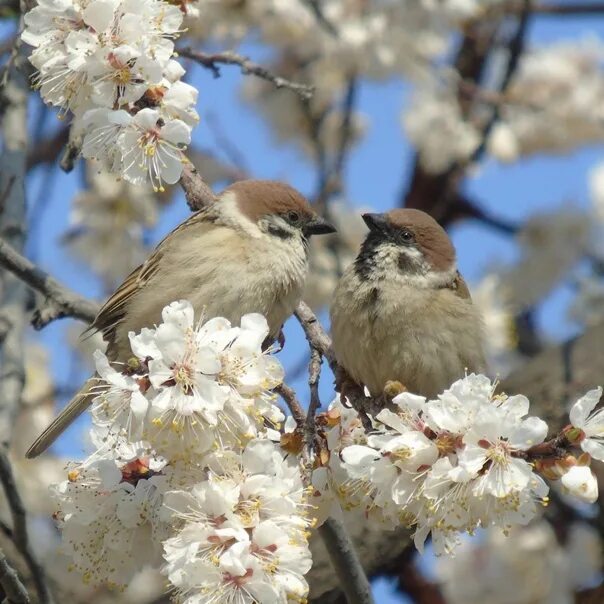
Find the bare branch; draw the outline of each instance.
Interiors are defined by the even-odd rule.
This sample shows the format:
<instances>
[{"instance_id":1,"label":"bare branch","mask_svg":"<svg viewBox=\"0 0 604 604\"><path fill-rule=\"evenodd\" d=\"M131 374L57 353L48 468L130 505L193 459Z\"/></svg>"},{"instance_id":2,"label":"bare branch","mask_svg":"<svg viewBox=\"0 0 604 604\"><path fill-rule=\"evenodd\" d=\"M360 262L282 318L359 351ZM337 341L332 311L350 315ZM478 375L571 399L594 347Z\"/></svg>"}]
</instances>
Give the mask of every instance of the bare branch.
<instances>
[{"instance_id":1,"label":"bare branch","mask_svg":"<svg viewBox=\"0 0 604 604\"><path fill-rule=\"evenodd\" d=\"M47 583L44 570L32 552L29 541L26 522L26 511L16 486L10 462L5 452L0 450L0 478L11 513L13 526L12 528L13 542L24 558L31 573L40 604L53 604L53 599Z\"/></svg>"},{"instance_id":2,"label":"bare branch","mask_svg":"<svg viewBox=\"0 0 604 604\"><path fill-rule=\"evenodd\" d=\"M184 191L188 206L193 212L209 206L216 202L216 197L211 189L203 179L195 167L191 162L188 161L184 164L182 176L179 182Z\"/></svg>"},{"instance_id":3,"label":"bare branch","mask_svg":"<svg viewBox=\"0 0 604 604\"><path fill-rule=\"evenodd\" d=\"M353 544L342 522L330 516L317 530L322 538L330 557L333 566L339 579L340 585L347 598L348 604L374 604L369 582L358 557Z\"/></svg>"},{"instance_id":4,"label":"bare branch","mask_svg":"<svg viewBox=\"0 0 604 604\"><path fill-rule=\"evenodd\" d=\"M75 128L69 128L68 140L63 152L59 165L64 172L68 173L72 171L78 158L79 158L83 142L83 137L79 134L75 134Z\"/></svg>"},{"instance_id":5,"label":"bare branch","mask_svg":"<svg viewBox=\"0 0 604 604\"><path fill-rule=\"evenodd\" d=\"M311 356L309 364L309 376L308 381L310 392L310 401L304 428L304 439L307 447L312 447L316 433L316 428L315 417L317 410L321 407L321 403L319 393L319 382L322 364L322 355L311 343Z\"/></svg>"},{"instance_id":6,"label":"bare branch","mask_svg":"<svg viewBox=\"0 0 604 604\"><path fill-rule=\"evenodd\" d=\"M583 15L600 15L604 14L604 3L600 2L576 2L571 0L571 2L554 4L545 3L537 4L532 7L532 12L541 15L560 16ZM517 10L521 11L523 7L519 6Z\"/></svg>"},{"instance_id":7,"label":"bare branch","mask_svg":"<svg viewBox=\"0 0 604 604\"><path fill-rule=\"evenodd\" d=\"M216 78L220 76L220 69L219 65L238 65L244 75L253 75L270 82L278 89L285 88L289 89L299 95L302 99L307 100L311 98L314 91L314 87L300 83L292 82L291 80L278 76L259 64L255 63L248 58L233 51L227 51L219 53L207 53L196 50L190 47L176 49L180 56L194 60L204 67L211 70Z\"/></svg>"},{"instance_id":8,"label":"bare branch","mask_svg":"<svg viewBox=\"0 0 604 604\"><path fill-rule=\"evenodd\" d=\"M348 155L351 149L351 140L353 132L353 123L352 119L357 98L358 86L358 78L354 75L350 75L342 105L342 116L337 147L330 167L328 164L325 150L320 139L320 128L323 121L319 120L311 131L317 152L317 166L319 174L319 189L315 201L319 211L325 214L327 203L332 196L339 193L343 190L344 172Z\"/></svg>"},{"instance_id":9,"label":"bare branch","mask_svg":"<svg viewBox=\"0 0 604 604\"><path fill-rule=\"evenodd\" d=\"M325 357L336 378L346 382L346 388L342 395L359 414L364 426L367 431L372 429L371 421L366 414L376 411L377 406L383 406L383 401L366 397L362 387L348 379L344 371L337 362L331 344L331 340L313 312L305 302L301 301L296 308L295 315L302 327L311 350L315 350Z\"/></svg>"},{"instance_id":10,"label":"bare branch","mask_svg":"<svg viewBox=\"0 0 604 604\"><path fill-rule=\"evenodd\" d=\"M295 391L285 383L280 384L274 391L279 394L287 405L298 427L302 427L304 425L306 416L303 409L297 398Z\"/></svg>"},{"instance_id":11,"label":"bare branch","mask_svg":"<svg viewBox=\"0 0 604 604\"><path fill-rule=\"evenodd\" d=\"M0 549L0 584L6 596L5 602L9 604L29 604L31 600L27 591L23 584L20 580L18 574L9 564L3 552Z\"/></svg>"},{"instance_id":12,"label":"bare branch","mask_svg":"<svg viewBox=\"0 0 604 604\"><path fill-rule=\"evenodd\" d=\"M17 249L22 250L25 244L26 216L25 180L27 147L27 99L30 85L21 69L26 60L23 46L15 43L15 50L0 92L0 111L3 148L0 160L0 193L2 197L0 220L0 236ZM23 353L23 338L27 323L28 291L20 281L10 273L0 273L0 316L4 335L0 352L0 447L9 448L14 422L19 409L25 377Z\"/></svg>"},{"instance_id":13,"label":"bare branch","mask_svg":"<svg viewBox=\"0 0 604 604\"><path fill-rule=\"evenodd\" d=\"M70 129L68 126L59 129L55 134L46 139L44 139L37 143L34 148L28 151L27 160L27 170L33 168L40 164L54 163L69 140L69 135Z\"/></svg>"},{"instance_id":14,"label":"bare branch","mask_svg":"<svg viewBox=\"0 0 604 604\"><path fill-rule=\"evenodd\" d=\"M93 321L98 311L98 305L93 302L82 297L61 284L19 253L5 241L0 240L0 265L8 270L31 288L44 296L46 303L39 309L34 318L34 327L40 329L52 321L64 317L73 317L88 323Z\"/></svg>"},{"instance_id":15,"label":"bare branch","mask_svg":"<svg viewBox=\"0 0 604 604\"><path fill-rule=\"evenodd\" d=\"M438 584L428 580L423 574L412 559L406 564L404 564L399 574L399 585L403 592L411 598L412 602L419 604L447 604Z\"/></svg>"},{"instance_id":16,"label":"bare branch","mask_svg":"<svg viewBox=\"0 0 604 604\"><path fill-rule=\"evenodd\" d=\"M308 305L301 300L295 310L295 315L303 329L309 343L322 355L327 359L333 370L336 366L335 357L331 348L331 340L329 336L322 327L314 313Z\"/></svg>"},{"instance_id":17,"label":"bare branch","mask_svg":"<svg viewBox=\"0 0 604 604\"><path fill-rule=\"evenodd\" d=\"M516 30L510 40L508 47L509 56L504 74L499 84L498 94L505 95L519 64L525 45L525 39L532 10L531 0L523 0L521 10L520 9ZM470 158L468 163L474 162L481 158L486 150L487 141L492 129L500 117L500 105L495 104L492 113L483 126L481 135L482 139L480 144ZM465 165L458 168L465 169Z\"/></svg>"},{"instance_id":18,"label":"bare branch","mask_svg":"<svg viewBox=\"0 0 604 604\"><path fill-rule=\"evenodd\" d=\"M356 76L352 75L349 79L346 92L344 99L343 112L343 118L337 152L334 164L334 171L338 179L342 181L342 175L345 165L347 153L349 149L352 132L352 117L356 103L358 87L358 81Z\"/></svg>"}]
</instances>

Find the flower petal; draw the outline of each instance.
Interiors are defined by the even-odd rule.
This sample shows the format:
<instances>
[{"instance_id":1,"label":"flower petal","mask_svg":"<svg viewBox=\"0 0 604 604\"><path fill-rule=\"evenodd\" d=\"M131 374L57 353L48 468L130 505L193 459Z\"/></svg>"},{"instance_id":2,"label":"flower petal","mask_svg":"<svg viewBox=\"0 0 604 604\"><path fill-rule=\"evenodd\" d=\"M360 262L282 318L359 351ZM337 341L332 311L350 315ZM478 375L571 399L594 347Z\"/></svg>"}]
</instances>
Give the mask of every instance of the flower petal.
<instances>
[{"instance_id":1,"label":"flower petal","mask_svg":"<svg viewBox=\"0 0 604 604\"><path fill-rule=\"evenodd\" d=\"M583 428L588 417L599 401L602 395L602 387L597 388L589 391L574 404L569 414L572 425L578 428Z\"/></svg>"}]
</instances>

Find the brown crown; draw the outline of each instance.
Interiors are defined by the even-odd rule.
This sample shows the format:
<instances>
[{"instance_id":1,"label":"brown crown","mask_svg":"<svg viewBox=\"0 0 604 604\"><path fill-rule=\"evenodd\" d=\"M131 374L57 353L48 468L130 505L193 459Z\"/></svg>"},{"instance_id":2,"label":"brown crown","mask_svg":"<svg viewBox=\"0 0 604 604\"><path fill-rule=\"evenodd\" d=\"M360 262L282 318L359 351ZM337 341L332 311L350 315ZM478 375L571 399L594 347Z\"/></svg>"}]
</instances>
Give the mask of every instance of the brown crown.
<instances>
[{"instance_id":1,"label":"brown crown","mask_svg":"<svg viewBox=\"0 0 604 604\"><path fill-rule=\"evenodd\" d=\"M446 232L433 217L423 211L415 209L395 209L386 213L387 220L394 229L407 229L415 235L416 242L423 252L426 258L435 269L441 271L450 269L454 265L456 254L452 243Z\"/></svg>"},{"instance_id":2,"label":"brown crown","mask_svg":"<svg viewBox=\"0 0 604 604\"><path fill-rule=\"evenodd\" d=\"M263 216L274 214L283 214L292 210L300 214L301 218L309 218L316 215L308 201L297 191L292 187L281 182L266 180L245 180L233 184L226 189L225 193L232 192L236 194L238 206L243 214L256 223Z\"/></svg>"}]
</instances>

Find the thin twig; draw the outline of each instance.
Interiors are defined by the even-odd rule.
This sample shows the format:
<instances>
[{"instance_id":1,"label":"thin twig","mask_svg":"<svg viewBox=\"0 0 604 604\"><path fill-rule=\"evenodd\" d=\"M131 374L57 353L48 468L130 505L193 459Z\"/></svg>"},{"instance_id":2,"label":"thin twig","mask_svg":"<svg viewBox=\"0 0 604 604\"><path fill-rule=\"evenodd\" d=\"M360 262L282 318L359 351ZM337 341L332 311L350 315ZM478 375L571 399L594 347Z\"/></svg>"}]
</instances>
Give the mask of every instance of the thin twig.
<instances>
[{"instance_id":1,"label":"thin twig","mask_svg":"<svg viewBox=\"0 0 604 604\"><path fill-rule=\"evenodd\" d=\"M5 452L0 450L0 478L11 513L13 526L12 525L13 542L24 558L32 576L40 604L52 604L53 600L51 593L47 584L44 570L31 550L27 529L25 508L17 489L10 462Z\"/></svg>"},{"instance_id":2,"label":"thin twig","mask_svg":"<svg viewBox=\"0 0 604 604\"><path fill-rule=\"evenodd\" d=\"M20 580L17 572L9 564L2 550L0 550L0 583L6 597L4 601L10 604L29 604L31 600L25 587Z\"/></svg>"},{"instance_id":3,"label":"thin twig","mask_svg":"<svg viewBox=\"0 0 604 604\"><path fill-rule=\"evenodd\" d=\"M64 286L15 250L14 248L4 241L0 240L0 265L7 269L27 285L44 296L45 304L38 310L33 325L38 329L43 327L53 320L64 317L72 317L88 323L93 321L99 309L97 304L82 297Z\"/></svg>"},{"instance_id":4,"label":"thin twig","mask_svg":"<svg viewBox=\"0 0 604 604\"><path fill-rule=\"evenodd\" d=\"M320 133L322 121L318 121L315 125L315 132L311 128L312 137L317 153L317 166L319 186L315 201L319 212L326 214L328 200L342 191L344 180L344 171L351 146L350 144L353 132L353 116L357 97L358 81L356 75L351 75L348 82L342 105L342 117L336 151L329 166Z\"/></svg>"},{"instance_id":5,"label":"thin twig","mask_svg":"<svg viewBox=\"0 0 604 604\"><path fill-rule=\"evenodd\" d=\"M337 377L345 373L342 367L338 364L333 351L330 338L311 309L305 302L301 301L296 308L295 315L301 325L311 349L317 351L326 358L333 373ZM358 413L366 431L371 431L372 427L371 421L367 415L369 413L375 413L383 403L365 396L363 388L350 380L347 380L347 387L343 395Z\"/></svg>"},{"instance_id":6,"label":"thin twig","mask_svg":"<svg viewBox=\"0 0 604 604\"><path fill-rule=\"evenodd\" d=\"M314 87L289 80L289 79L278 76L266 68L252 61L247 57L239 54L233 51L226 51L218 53L208 53L196 50L190 47L178 48L177 52L180 56L191 59L213 72L214 77L220 77L220 69L219 65L236 65L240 67L241 71L244 75L252 75L271 82L277 89L286 88L298 94L302 99L307 100L311 98L314 91Z\"/></svg>"},{"instance_id":7,"label":"thin twig","mask_svg":"<svg viewBox=\"0 0 604 604\"><path fill-rule=\"evenodd\" d=\"M525 47L525 41L532 10L531 0L523 0L522 9L519 15L516 30L509 44L508 50L509 55L504 75L499 84L498 94L504 96L515 74ZM498 104L493 105L492 113L483 126L481 134L481 142L468 161L469 164L476 162L482 157L486 150L489 136L493 128L499 119L501 106ZM466 169L464 164L460 169Z\"/></svg>"},{"instance_id":8,"label":"thin twig","mask_svg":"<svg viewBox=\"0 0 604 604\"><path fill-rule=\"evenodd\" d=\"M342 522L334 518L330 517L317 529L323 540L342 589L349 604L374 604L369 582L358 557L354 546Z\"/></svg>"},{"instance_id":9,"label":"thin twig","mask_svg":"<svg viewBox=\"0 0 604 604\"><path fill-rule=\"evenodd\" d=\"M308 381L310 393L310 402L305 422L304 435L305 444L309 448L313 446L316 430L315 416L317 411L321 406L319 391L319 385L322 363L322 356L319 350L318 350L311 345L311 356L309 364L309 374Z\"/></svg>"},{"instance_id":10,"label":"thin twig","mask_svg":"<svg viewBox=\"0 0 604 604\"><path fill-rule=\"evenodd\" d=\"M285 383L281 383L274 391L281 396L281 397L287 405L298 427L303 427L307 416L297 398L295 391Z\"/></svg>"},{"instance_id":11,"label":"thin twig","mask_svg":"<svg viewBox=\"0 0 604 604\"><path fill-rule=\"evenodd\" d=\"M329 336L322 327L314 313L308 305L304 301L300 301L294 313L304 332L309 343L327 359L333 370L336 366L335 357L331 345L331 340Z\"/></svg>"},{"instance_id":12,"label":"thin twig","mask_svg":"<svg viewBox=\"0 0 604 604\"><path fill-rule=\"evenodd\" d=\"M343 116L336 156L334 163L334 173L341 182L348 151L350 147L350 141L352 134L352 118L357 98L358 84L358 78L353 74L349 79L343 105Z\"/></svg>"}]
</instances>

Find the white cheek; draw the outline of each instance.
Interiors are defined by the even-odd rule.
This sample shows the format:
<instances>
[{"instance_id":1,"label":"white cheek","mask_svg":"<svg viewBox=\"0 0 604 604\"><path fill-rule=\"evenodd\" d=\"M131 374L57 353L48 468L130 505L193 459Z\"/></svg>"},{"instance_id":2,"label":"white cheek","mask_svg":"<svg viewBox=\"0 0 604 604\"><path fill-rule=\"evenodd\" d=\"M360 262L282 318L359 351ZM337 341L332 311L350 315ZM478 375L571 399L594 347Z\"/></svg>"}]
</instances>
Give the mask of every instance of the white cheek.
<instances>
[{"instance_id":1,"label":"white cheek","mask_svg":"<svg viewBox=\"0 0 604 604\"><path fill-rule=\"evenodd\" d=\"M421 252L417 248L413 247L402 246L397 248L398 252L403 254L410 258L419 262L420 260L423 264L423 256Z\"/></svg>"},{"instance_id":2,"label":"white cheek","mask_svg":"<svg viewBox=\"0 0 604 604\"><path fill-rule=\"evenodd\" d=\"M233 226L240 229L253 238L258 238L263 235L257 224L242 214L237 203L236 195L231 191L222 194L220 198L220 208L222 220L228 225Z\"/></svg>"}]
</instances>

